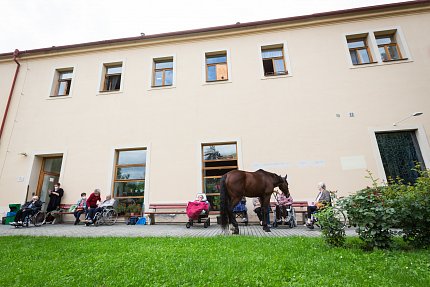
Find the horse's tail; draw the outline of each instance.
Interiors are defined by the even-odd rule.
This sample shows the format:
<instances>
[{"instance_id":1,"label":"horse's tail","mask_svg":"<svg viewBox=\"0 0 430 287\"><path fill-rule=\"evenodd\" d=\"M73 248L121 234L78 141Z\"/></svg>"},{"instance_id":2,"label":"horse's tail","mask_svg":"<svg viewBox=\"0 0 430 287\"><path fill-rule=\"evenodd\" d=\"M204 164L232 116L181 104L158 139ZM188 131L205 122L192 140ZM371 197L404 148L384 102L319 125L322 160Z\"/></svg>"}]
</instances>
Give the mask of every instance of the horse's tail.
<instances>
[{"instance_id":1,"label":"horse's tail","mask_svg":"<svg viewBox=\"0 0 430 287\"><path fill-rule=\"evenodd\" d=\"M220 205L221 225L223 229L224 229L228 228L229 220L228 211L230 200L229 193L228 195L226 184L226 175L225 175L221 178L220 197Z\"/></svg>"}]
</instances>

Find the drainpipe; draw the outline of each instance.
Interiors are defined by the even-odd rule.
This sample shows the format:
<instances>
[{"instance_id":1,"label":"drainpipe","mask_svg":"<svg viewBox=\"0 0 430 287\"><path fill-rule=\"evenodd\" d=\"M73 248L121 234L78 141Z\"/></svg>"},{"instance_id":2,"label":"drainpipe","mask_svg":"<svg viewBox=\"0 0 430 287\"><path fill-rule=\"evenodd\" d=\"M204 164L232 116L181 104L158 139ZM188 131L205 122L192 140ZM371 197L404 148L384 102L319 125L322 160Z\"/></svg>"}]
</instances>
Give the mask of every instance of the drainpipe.
<instances>
[{"instance_id":1,"label":"drainpipe","mask_svg":"<svg viewBox=\"0 0 430 287\"><path fill-rule=\"evenodd\" d=\"M0 130L0 141L2 136L2 135L5 124L9 109L16 81L20 67L20 63L17 61L17 57L18 57L20 52L18 51L20 50L16 49L13 54L13 59L17 65L12 85L10 91L9 97L7 102L3 118Z\"/></svg>"}]
</instances>

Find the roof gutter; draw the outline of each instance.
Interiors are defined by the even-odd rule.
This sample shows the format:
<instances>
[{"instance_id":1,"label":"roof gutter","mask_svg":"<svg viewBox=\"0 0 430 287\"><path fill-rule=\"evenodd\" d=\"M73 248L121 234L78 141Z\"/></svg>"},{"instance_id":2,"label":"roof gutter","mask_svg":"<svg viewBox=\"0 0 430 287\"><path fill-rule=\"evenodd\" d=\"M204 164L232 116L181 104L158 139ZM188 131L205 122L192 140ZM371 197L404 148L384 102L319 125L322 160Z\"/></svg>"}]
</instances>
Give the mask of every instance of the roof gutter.
<instances>
[{"instance_id":1,"label":"roof gutter","mask_svg":"<svg viewBox=\"0 0 430 287\"><path fill-rule=\"evenodd\" d=\"M13 54L13 61L17 64L15 73L10 91L8 100L6 106L0 130L0 143L1 141L2 135L7 117L9 110L10 104L15 86L16 82L20 67L20 63L17 61L17 57L19 56L20 51L17 49L16 49Z\"/></svg>"}]
</instances>

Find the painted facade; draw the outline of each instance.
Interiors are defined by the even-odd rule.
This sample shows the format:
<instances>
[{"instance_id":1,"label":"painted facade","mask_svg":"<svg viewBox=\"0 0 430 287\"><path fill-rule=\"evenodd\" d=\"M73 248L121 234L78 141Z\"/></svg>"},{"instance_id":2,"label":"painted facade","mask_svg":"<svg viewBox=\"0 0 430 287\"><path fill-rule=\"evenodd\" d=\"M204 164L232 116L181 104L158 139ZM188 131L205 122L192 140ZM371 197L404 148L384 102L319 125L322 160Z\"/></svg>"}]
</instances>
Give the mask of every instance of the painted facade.
<instances>
[{"instance_id":1,"label":"painted facade","mask_svg":"<svg viewBox=\"0 0 430 287\"><path fill-rule=\"evenodd\" d=\"M126 177L144 171L144 191L140 190L146 209L150 203L186 202L203 190L203 145L236 144L237 168L250 171L262 169L288 176L293 199L312 201L317 192L316 183L325 181L329 190L338 190L340 195L346 195L371 184L365 177L369 169L378 179L387 180L376 134L383 132L411 132L425 167L430 168L429 132L430 128L430 25L430 1L382 6L231 26L60 47L21 52L17 59L21 65L0 143L0 212L8 211L8 203L20 203L43 186L41 171L44 158L61 157L57 175L51 183L48 174L46 186L59 179L65 191L63 203L74 203L81 193L100 188L103 194L114 193L114 182L118 174L118 150L145 149L145 163L135 162ZM12 53L0 55L0 112L4 112L16 67ZM383 60L380 47L384 35L393 35L399 54L399 59ZM276 63L272 68L279 74L271 75L268 66L263 65L263 52L281 49L285 71ZM360 37L367 40L369 63L358 64L351 51ZM117 90L105 92L107 68L120 66L121 80ZM71 71L66 77L71 84L66 96L57 96L60 75ZM167 62L172 64L158 66L167 86L156 87L154 65ZM424 114L409 118L393 126L394 122L401 120L415 112ZM208 58L222 57L213 61L214 68L208 68ZM111 77L111 86L119 84ZM215 72L215 81L210 81Z\"/></svg>"}]
</instances>

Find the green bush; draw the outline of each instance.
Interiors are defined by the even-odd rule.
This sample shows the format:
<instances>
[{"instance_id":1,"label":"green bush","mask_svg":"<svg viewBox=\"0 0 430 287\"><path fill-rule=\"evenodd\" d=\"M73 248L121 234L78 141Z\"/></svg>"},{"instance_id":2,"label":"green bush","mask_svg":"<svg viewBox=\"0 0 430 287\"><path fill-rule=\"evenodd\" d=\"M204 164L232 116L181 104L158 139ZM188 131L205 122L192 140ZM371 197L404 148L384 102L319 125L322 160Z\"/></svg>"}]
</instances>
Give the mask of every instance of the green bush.
<instances>
[{"instance_id":1,"label":"green bush","mask_svg":"<svg viewBox=\"0 0 430 287\"><path fill-rule=\"evenodd\" d=\"M331 206L318 211L317 215L318 221L321 227L322 235L326 243L332 246L340 247L344 245L345 241L345 228L344 224L337 215L339 210Z\"/></svg>"},{"instance_id":2,"label":"green bush","mask_svg":"<svg viewBox=\"0 0 430 287\"><path fill-rule=\"evenodd\" d=\"M394 208L396 212L396 219L394 227L401 228L404 240L416 247L426 247L430 246L430 170L421 171L418 166L415 170L420 174L414 185L407 185L398 180L396 182L391 181L387 189L386 197L394 202Z\"/></svg>"},{"instance_id":3,"label":"green bush","mask_svg":"<svg viewBox=\"0 0 430 287\"><path fill-rule=\"evenodd\" d=\"M342 200L341 204L347 212L350 224L357 227L357 232L364 243L364 249L369 250L376 248L384 249L391 247L393 233L390 229L395 225L396 217L396 213L394 207L396 201L385 196L387 191L385 187L378 187L377 182L372 176L372 175L369 171L369 178L373 181L373 186L359 191L355 194L348 197Z\"/></svg>"}]
</instances>

